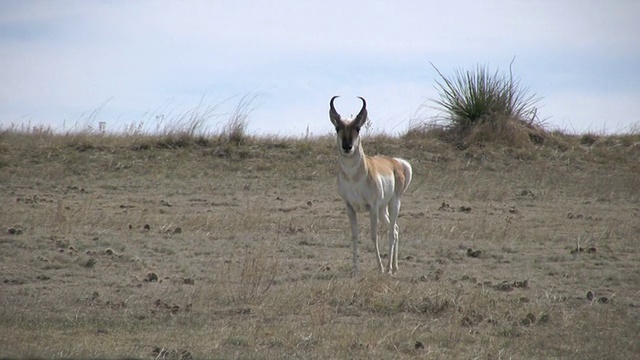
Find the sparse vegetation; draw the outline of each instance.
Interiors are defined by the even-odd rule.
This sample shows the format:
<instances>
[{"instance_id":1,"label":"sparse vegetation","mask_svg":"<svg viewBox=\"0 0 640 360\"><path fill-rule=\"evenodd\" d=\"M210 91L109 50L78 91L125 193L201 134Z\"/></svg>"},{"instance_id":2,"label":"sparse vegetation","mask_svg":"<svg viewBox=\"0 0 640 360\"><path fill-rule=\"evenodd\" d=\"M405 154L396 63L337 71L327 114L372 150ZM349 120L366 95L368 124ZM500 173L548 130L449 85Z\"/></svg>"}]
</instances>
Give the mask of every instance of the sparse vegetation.
<instances>
[{"instance_id":1,"label":"sparse vegetation","mask_svg":"<svg viewBox=\"0 0 640 360\"><path fill-rule=\"evenodd\" d=\"M250 95L246 95L242 97L229 117L228 121L225 125L221 136L230 142L239 145L243 144L248 138L247 130L248 122L248 117L254 109L254 104L260 94L252 94Z\"/></svg>"},{"instance_id":2,"label":"sparse vegetation","mask_svg":"<svg viewBox=\"0 0 640 360\"><path fill-rule=\"evenodd\" d=\"M231 116L242 120L238 138L226 130L216 133L197 125L206 110L162 134L53 133L44 129L6 129L0 132L0 262L0 357L15 358L266 358L632 358L640 352L636 334L640 333L638 251L640 187L640 134L608 135L569 135L558 132L546 134L544 143L525 150L488 142L476 147L472 142L460 149L434 132L409 132L401 138L382 136L362 138L369 153L392 153L410 160L416 175L402 206L399 274L381 276L370 258L374 257L370 241L362 241L361 274L352 278L349 230L335 187L336 157L333 137L303 138L250 137L246 132L246 117ZM245 106L238 113L247 114L250 108Z\"/></svg>"}]
</instances>

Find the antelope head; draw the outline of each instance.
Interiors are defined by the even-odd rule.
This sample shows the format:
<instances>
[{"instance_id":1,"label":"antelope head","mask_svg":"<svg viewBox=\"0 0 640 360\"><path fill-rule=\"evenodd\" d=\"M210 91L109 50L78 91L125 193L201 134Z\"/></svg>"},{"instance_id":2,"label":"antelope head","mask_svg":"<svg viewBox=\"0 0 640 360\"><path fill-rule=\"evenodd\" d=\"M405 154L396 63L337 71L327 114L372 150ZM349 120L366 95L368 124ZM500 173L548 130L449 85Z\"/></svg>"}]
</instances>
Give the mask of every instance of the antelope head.
<instances>
[{"instance_id":1,"label":"antelope head","mask_svg":"<svg viewBox=\"0 0 640 360\"><path fill-rule=\"evenodd\" d=\"M359 133L367 118L366 102L364 98L359 97L363 103L362 108L356 117L350 121L343 120L340 114L336 110L334 106L334 100L339 96L333 96L330 101L330 119L336 129L337 143L341 155L346 155L348 156L360 151L360 140Z\"/></svg>"}]
</instances>

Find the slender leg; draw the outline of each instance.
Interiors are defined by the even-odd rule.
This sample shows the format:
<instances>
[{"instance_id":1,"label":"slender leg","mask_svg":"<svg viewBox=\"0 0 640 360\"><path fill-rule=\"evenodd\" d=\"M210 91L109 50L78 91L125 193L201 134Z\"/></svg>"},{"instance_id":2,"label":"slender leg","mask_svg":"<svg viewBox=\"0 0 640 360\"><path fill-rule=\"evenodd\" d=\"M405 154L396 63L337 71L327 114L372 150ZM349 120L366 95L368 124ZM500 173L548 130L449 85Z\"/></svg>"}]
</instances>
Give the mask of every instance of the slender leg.
<instances>
[{"instance_id":1,"label":"slender leg","mask_svg":"<svg viewBox=\"0 0 640 360\"><path fill-rule=\"evenodd\" d=\"M373 241L376 252L376 256L380 271L384 273L384 268L381 257L379 247L378 237L377 233L378 221L378 209L372 207L370 211L371 228L370 229L371 240Z\"/></svg>"},{"instance_id":2,"label":"slender leg","mask_svg":"<svg viewBox=\"0 0 640 360\"><path fill-rule=\"evenodd\" d=\"M380 239L384 239L388 237L388 234L390 230L390 222L389 217L388 204L387 206L383 206L379 212L379 216L378 217L381 231L378 235L379 240ZM392 255L390 252L388 255L390 258Z\"/></svg>"},{"instance_id":3,"label":"slender leg","mask_svg":"<svg viewBox=\"0 0 640 360\"><path fill-rule=\"evenodd\" d=\"M378 215L379 223L383 231L386 236L389 229L389 226L390 222L389 217L388 206L384 206L380 212L379 210L379 217ZM379 236L381 237L384 234L380 232Z\"/></svg>"},{"instance_id":4,"label":"slender leg","mask_svg":"<svg viewBox=\"0 0 640 360\"><path fill-rule=\"evenodd\" d=\"M347 203L346 206L347 210L347 214L350 221L352 236L352 244L353 266L353 270L354 276L358 271L358 231L357 216L355 211L351 205Z\"/></svg>"},{"instance_id":5,"label":"slender leg","mask_svg":"<svg viewBox=\"0 0 640 360\"><path fill-rule=\"evenodd\" d=\"M389 273L393 273L397 272L398 268L398 256L399 238L398 240L399 232L399 228L397 224L397 221L400 208L400 199L392 199L389 205L389 215L390 219L389 234Z\"/></svg>"},{"instance_id":6,"label":"slender leg","mask_svg":"<svg viewBox=\"0 0 640 360\"><path fill-rule=\"evenodd\" d=\"M394 227L395 244L394 251L394 265L393 263L394 268L394 272L398 271L398 263L399 243L399 228L397 224Z\"/></svg>"}]
</instances>

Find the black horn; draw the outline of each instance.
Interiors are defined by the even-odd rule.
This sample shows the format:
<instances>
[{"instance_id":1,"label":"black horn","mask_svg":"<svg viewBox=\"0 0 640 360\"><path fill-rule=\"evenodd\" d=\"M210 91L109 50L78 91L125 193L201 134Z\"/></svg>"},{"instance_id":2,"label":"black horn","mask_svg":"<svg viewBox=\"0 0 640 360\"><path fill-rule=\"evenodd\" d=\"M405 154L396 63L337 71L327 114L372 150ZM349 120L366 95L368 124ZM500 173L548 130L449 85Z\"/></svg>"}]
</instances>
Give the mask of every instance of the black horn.
<instances>
[{"instance_id":1,"label":"black horn","mask_svg":"<svg viewBox=\"0 0 640 360\"><path fill-rule=\"evenodd\" d=\"M340 115L336 110L334 106L334 100L340 96L333 96L330 101L330 119L335 126L338 126L338 123L341 122L341 117Z\"/></svg>"},{"instance_id":2,"label":"black horn","mask_svg":"<svg viewBox=\"0 0 640 360\"><path fill-rule=\"evenodd\" d=\"M363 126L367 119L368 115L366 107L366 102L364 98L362 97L357 97L362 100L363 106L362 104L362 108L354 120L355 124L359 128Z\"/></svg>"}]
</instances>

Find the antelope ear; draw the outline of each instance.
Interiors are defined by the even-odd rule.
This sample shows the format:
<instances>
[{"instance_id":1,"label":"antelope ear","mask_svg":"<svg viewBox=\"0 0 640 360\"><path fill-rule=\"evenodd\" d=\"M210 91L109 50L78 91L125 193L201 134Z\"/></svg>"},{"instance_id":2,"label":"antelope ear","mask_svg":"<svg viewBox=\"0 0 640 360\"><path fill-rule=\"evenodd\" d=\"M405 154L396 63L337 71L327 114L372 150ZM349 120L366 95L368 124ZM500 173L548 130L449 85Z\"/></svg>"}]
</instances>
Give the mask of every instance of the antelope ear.
<instances>
[{"instance_id":1,"label":"antelope ear","mask_svg":"<svg viewBox=\"0 0 640 360\"><path fill-rule=\"evenodd\" d=\"M368 113L366 107L366 102L364 98L363 97L359 97L362 101L363 103L362 108L354 120L354 123L357 128L361 128L365 123L368 117Z\"/></svg>"},{"instance_id":2,"label":"antelope ear","mask_svg":"<svg viewBox=\"0 0 640 360\"><path fill-rule=\"evenodd\" d=\"M334 100L340 96L333 96L330 101L330 112L329 110L330 119L334 126L337 128L342 124L341 116L340 115L336 110L334 106Z\"/></svg>"}]
</instances>

